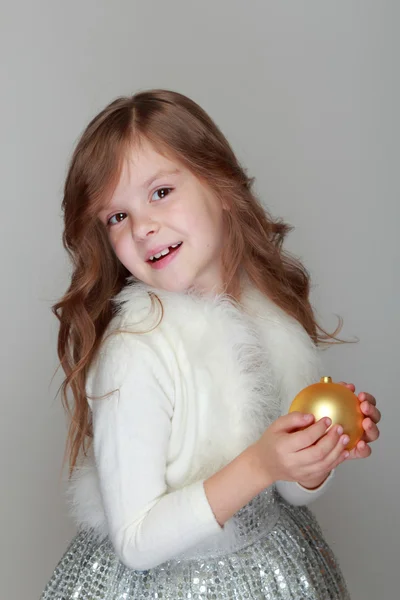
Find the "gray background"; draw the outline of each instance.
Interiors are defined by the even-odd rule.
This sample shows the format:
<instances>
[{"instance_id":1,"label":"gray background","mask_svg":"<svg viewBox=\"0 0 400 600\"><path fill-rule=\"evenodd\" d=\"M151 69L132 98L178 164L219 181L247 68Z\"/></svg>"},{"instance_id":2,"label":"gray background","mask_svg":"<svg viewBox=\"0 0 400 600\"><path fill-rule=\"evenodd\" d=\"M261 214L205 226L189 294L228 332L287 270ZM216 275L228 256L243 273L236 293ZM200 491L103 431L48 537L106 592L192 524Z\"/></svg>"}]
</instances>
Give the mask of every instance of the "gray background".
<instances>
[{"instance_id":1,"label":"gray background","mask_svg":"<svg viewBox=\"0 0 400 600\"><path fill-rule=\"evenodd\" d=\"M60 470L65 436L64 418L56 393L61 380L60 372L55 377L57 324L49 309L67 287L69 268L61 243L60 202L67 161L78 136L91 117L116 96L152 87L165 87L185 93L201 104L219 124L250 173L257 177L257 189L271 211L297 226L287 245L305 261L314 279L312 298L324 326L334 327L336 312L345 319L343 335L360 337L360 343L332 349L325 354L326 372L334 378L355 382L357 389L374 393L384 414L381 437L370 459L341 466L332 491L314 505L325 534L341 561L354 600L398 599L399 537L398 399L399 331L399 137L399 2L394 1L185 1L153 2L89 0L58 2L51 0L1 2L0 31L1 61L1 161L1 383L1 581L2 597L17 600L37 599L75 529L66 514Z\"/></svg>"}]
</instances>

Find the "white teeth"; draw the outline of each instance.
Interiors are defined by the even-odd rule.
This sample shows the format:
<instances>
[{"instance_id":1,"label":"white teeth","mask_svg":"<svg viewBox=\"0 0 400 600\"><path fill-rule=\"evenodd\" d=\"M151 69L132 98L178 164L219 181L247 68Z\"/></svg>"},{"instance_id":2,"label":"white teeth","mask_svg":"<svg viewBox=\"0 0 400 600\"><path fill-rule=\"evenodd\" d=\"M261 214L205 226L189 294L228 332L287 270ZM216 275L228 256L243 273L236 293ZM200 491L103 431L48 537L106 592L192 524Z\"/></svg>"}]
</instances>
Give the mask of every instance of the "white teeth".
<instances>
[{"instance_id":1,"label":"white teeth","mask_svg":"<svg viewBox=\"0 0 400 600\"><path fill-rule=\"evenodd\" d=\"M151 256L149 260L153 261L153 260L161 258L161 256L165 256L170 252L169 248L167 248L156 254L152 256Z\"/></svg>"},{"instance_id":2,"label":"white teeth","mask_svg":"<svg viewBox=\"0 0 400 600\"><path fill-rule=\"evenodd\" d=\"M181 245L181 243L179 243L171 246L170 247L163 250L161 252L154 255L149 258L150 261L153 261L162 257L162 256L166 256L170 252L170 248L172 248L174 249Z\"/></svg>"}]
</instances>

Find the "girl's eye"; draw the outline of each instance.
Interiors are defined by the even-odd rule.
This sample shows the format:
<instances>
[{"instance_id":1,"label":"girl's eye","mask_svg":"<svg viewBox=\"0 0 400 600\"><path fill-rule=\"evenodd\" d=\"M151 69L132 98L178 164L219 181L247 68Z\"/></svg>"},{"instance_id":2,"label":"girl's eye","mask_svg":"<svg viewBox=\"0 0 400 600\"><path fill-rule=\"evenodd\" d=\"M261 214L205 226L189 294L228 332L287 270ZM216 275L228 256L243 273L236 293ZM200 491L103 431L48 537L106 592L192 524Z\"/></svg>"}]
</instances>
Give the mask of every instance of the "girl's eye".
<instances>
[{"instance_id":1,"label":"girl's eye","mask_svg":"<svg viewBox=\"0 0 400 600\"><path fill-rule=\"evenodd\" d=\"M153 193L152 198L153 201L158 201L164 198L171 192L173 188L164 187L160 188ZM117 213L109 218L107 222L107 226L112 226L116 225L121 222L127 217L126 213L120 212L122 213ZM157 193L159 197L154 197Z\"/></svg>"},{"instance_id":2,"label":"girl's eye","mask_svg":"<svg viewBox=\"0 0 400 600\"><path fill-rule=\"evenodd\" d=\"M160 188L154 192L151 199L156 201L165 198L172 190L172 188L167 188L163 187L165 188ZM159 197L154 198L155 193L156 194L159 194Z\"/></svg>"},{"instance_id":3,"label":"girl's eye","mask_svg":"<svg viewBox=\"0 0 400 600\"><path fill-rule=\"evenodd\" d=\"M126 213L118 213L109 218L107 225L115 225L122 221L126 217Z\"/></svg>"}]
</instances>

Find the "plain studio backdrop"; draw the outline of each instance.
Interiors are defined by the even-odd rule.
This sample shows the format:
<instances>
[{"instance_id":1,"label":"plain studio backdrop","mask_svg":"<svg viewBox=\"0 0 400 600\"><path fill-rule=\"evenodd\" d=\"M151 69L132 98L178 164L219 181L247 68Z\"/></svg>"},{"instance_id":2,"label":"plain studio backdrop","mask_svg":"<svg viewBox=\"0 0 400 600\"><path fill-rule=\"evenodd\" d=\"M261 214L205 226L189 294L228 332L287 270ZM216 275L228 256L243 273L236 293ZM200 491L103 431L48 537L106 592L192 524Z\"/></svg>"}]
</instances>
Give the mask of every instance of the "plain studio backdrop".
<instances>
[{"instance_id":1,"label":"plain studio backdrop","mask_svg":"<svg viewBox=\"0 0 400 600\"><path fill-rule=\"evenodd\" d=\"M67 515L60 472L66 431L64 416L56 393L61 381L60 371L52 378L57 366L56 347L57 324L49 308L66 290L70 269L61 242L62 225L60 205L67 163L75 143L88 120L117 96L159 86L187 94L203 106L217 122L256 182L256 189L274 216L281 216L296 227L286 246L302 258L313 276L312 300L324 327L335 328L337 313L344 318L343 336L360 338L359 343L329 349L324 355L327 375L355 383L357 390L375 394L383 414L381 439L373 445L372 458L340 466L333 488L313 506L326 536L340 560L354 600L399 599L399 399L399 225L399 37L400 5L396 0L274 1L150 1L72 0L2 1L0 19L1 73L1 258L2 270L1 451L1 597L16 600L37 599L76 529Z\"/></svg>"}]
</instances>

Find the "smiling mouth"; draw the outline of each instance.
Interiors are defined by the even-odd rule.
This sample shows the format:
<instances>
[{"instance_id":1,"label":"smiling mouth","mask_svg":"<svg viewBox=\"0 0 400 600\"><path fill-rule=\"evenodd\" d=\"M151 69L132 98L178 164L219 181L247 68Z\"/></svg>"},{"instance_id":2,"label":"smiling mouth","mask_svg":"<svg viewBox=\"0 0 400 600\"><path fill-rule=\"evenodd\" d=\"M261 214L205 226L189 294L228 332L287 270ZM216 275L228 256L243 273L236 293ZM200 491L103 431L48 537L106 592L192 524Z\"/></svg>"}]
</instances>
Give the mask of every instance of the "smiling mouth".
<instances>
[{"instance_id":1,"label":"smiling mouth","mask_svg":"<svg viewBox=\"0 0 400 600\"><path fill-rule=\"evenodd\" d=\"M182 242L177 243L179 244L175 244L170 246L159 253L156 254L152 256L147 261L153 264L154 263L159 262L169 255L172 254L178 250L182 244Z\"/></svg>"}]
</instances>

